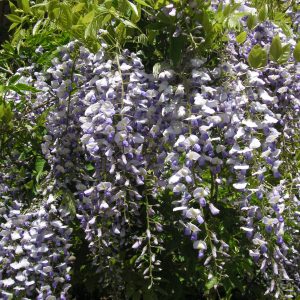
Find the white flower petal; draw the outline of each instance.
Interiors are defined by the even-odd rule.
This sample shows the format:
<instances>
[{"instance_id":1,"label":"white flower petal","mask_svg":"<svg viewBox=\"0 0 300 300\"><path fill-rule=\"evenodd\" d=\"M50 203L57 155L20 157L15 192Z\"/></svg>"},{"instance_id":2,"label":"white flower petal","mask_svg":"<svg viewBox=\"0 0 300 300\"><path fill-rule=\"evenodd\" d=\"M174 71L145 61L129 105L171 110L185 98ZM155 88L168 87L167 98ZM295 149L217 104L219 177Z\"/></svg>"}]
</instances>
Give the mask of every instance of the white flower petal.
<instances>
[{"instance_id":1,"label":"white flower petal","mask_svg":"<svg viewBox=\"0 0 300 300\"><path fill-rule=\"evenodd\" d=\"M236 165L235 164L234 169L239 170L245 170L249 169L249 165Z\"/></svg>"},{"instance_id":2,"label":"white flower petal","mask_svg":"<svg viewBox=\"0 0 300 300\"><path fill-rule=\"evenodd\" d=\"M87 117L93 115L95 115L99 113L100 103L96 103L91 105L86 109L85 113L85 117L86 115Z\"/></svg>"},{"instance_id":3,"label":"white flower petal","mask_svg":"<svg viewBox=\"0 0 300 300\"><path fill-rule=\"evenodd\" d=\"M235 183L234 182L233 187L238 190L242 190L246 187L248 183L246 182L238 182L240 183Z\"/></svg>"},{"instance_id":4,"label":"white flower petal","mask_svg":"<svg viewBox=\"0 0 300 300\"><path fill-rule=\"evenodd\" d=\"M256 138L252 138L252 139L249 146L251 150L252 149L256 149L260 147L261 145L260 141Z\"/></svg>"},{"instance_id":5,"label":"white flower petal","mask_svg":"<svg viewBox=\"0 0 300 300\"><path fill-rule=\"evenodd\" d=\"M197 93L194 98L194 105L198 106L202 106L206 104L207 100L203 98L203 96L201 94Z\"/></svg>"},{"instance_id":6,"label":"white flower petal","mask_svg":"<svg viewBox=\"0 0 300 300\"><path fill-rule=\"evenodd\" d=\"M173 209L173 212L178 211L182 211L187 209L187 206L179 206L181 207L177 207Z\"/></svg>"},{"instance_id":7,"label":"white flower petal","mask_svg":"<svg viewBox=\"0 0 300 300\"><path fill-rule=\"evenodd\" d=\"M207 248L207 246L205 242L204 241L200 241L200 240L198 241L194 241L193 246L194 249L202 250L206 250Z\"/></svg>"},{"instance_id":8,"label":"white flower petal","mask_svg":"<svg viewBox=\"0 0 300 300\"><path fill-rule=\"evenodd\" d=\"M144 136L143 136L139 133L135 133L137 134L133 135L133 142L136 143L143 143L144 141Z\"/></svg>"},{"instance_id":9,"label":"white flower petal","mask_svg":"<svg viewBox=\"0 0 300 300\"><path fill-rule=\"evenodd\" d=\"M16 277L15 277L18 281L22 282L26 280L26 278L22 273L18 273Z\"/></svg>"},{"instance_id":10,"label":"white flower petal","mask_svg":"<svg viewBox=\"0 0 300 300\"><path fill-rule=\"evenodd\" d=\"M195 161L199 159L200 157L200 156L197 152L191 151L188 152L186 157L191 160Z\"/></svg>"},{"instance_id":11,"label":"white flower petal","mask_svg":"<svg viewBox=\"0 0 300 300\"><path fill-rule=\"evenodd\" d=\"M175 175L171 176L169 180L169 184L175 184L179 182L180 178L180 175L179 177L176 173Z\"/></svg>"},{"instance_id":12,"label":"white flower petal","mask_svg":"<svg viewBox=\"0 0 300 300\"><path fill-rule=\"evenodd\" d=\"M21 234L20 236L19 232L16 231L12 233L11 236L11 237L13 241L17 240L21 238Z\"/></svg>"},{"instance_id":13,"label":"white flower petal","mask_svg":"<svg viewBox=\"0 0 300 300\"><path fill-rule=\"evenodd\" d=\"M269 103L274 101L275 97L271 97L267 92L266 90L260 89L259 91L259 95L261 99L262 99L264 103Z\"/></svg>"},{"instance_id":14,"label":"white flower petal","mask_svg":"<svg viewBox=\"0 0 300 300\"><path fill-rule=\"evenodd\" d=\"M12 286L15 282L12 278L7 278L9 279L4 279L0 281L4 286L4 287L8 287Z\"/></svg>"},{"instance_id":15,"label":"white flower petal","mask_svg":"<svg viewBox=\"0 0 300 300\"><path fill-rule=\"evenodd\" d=\"M269 115L265 115L263 123L270 124L274 124L278 123L278 120L275 118Z\"/></svg>"},{"instance_id":16,"label":"white flower petal","mask_svg":"<svg viewBox=\"0 0 300 300\"><path fill-rule=\"evenodd\" d=\"M253 228L244 227L240 227L241 229L247 232L253 232Z\"/></svg>"},{"instance_id":17,"label":"white flower petal","mask_svg":"<svg viewBox=\"0 0 300 300\"><path fill-rule=\"evenodd\" d=\"M212 214L215 215L219 214L220 210L215 207L211 202L209 205L209 208Z\"/></svg>"},{"instance_id":18,"label":"white flower petal","mask_svg":"<svg viewBox=\"0 0 300 300\"><path fill-rule=\"evenodd\" d=\"M247 120L243 120L242 123L243 124L250 128L257 128L258 126L256 123L249 119Z\"/></svg>"}]
</instances>

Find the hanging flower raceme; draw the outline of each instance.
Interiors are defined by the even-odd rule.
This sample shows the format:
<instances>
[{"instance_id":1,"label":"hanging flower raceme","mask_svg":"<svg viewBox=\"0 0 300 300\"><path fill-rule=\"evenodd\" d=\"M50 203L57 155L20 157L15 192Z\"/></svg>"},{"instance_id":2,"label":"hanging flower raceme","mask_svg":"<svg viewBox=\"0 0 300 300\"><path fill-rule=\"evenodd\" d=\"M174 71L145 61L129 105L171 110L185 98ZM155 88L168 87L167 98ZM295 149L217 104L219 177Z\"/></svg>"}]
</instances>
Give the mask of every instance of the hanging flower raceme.
<instances>
[{"instance_id":1,"label":"hanging flower raceme","mask_svg":"<svg viewBox=\"0 0 300 300\"><path fill-rule=\"evenodd\" d=\"M21 203L14 201L12 206L8 207L6 212L1 212L1 218L5 221L1 223L0 240L0 257L1 269L0 292L2 298L5 299L15 296L26 299L45 299L52 296L58 299L67 299L68 291L70 287L70 283L71 255L69 251L70 246L69 241L72 230L58 218L67 218L69 213L57 207L57 203L51 194L44 205L36 210L23 212Z\"/></svg>"},{"instance_id":2,"label":"hanging flower raceme","mask_svg":"<svg viewBox=\"0 0 300 300\"><path fill-rule=\"evenodd\" d=\"M296 166L292 167L296 162L291 155L299 150L299 122L297 116L299 112L298 102L299 90L297 82L298 74L298 64L291 58L283 65L271 61L260 71L252 70L243 62L247 57L252 47L258 44L266 48L270 47L273 40L278 37L293 48L295 44L293 37L288 39L283 33L280 28L270 22L266 22L250 32L243 46L238 45L233 38L229 45L230 54L232 58L229 67L236 75L237 87L242 87L243 99L247 101L240 108L240 117L238 130L231 133L235 141L230 153L230 163L237 162L232 160L233 156L240 157L243 153L244 159L238 162L239 166L233 166L239 181L232 186L243 193L242 210L247 213L245 220L246 226L241 228L252 242L255 248L249 253L259 265L265 277L269 279L270 285L267 292L274 292L277 298L284 294L282 280L287 281L287 290L292 276L289 269L295 253L292 245L289 245L287 237L294 229L297 224L292 222L288 229L285 222L291 212L299 210L298 203L294 201L296 195L295 190L294 177L298 177ZM294 142L289 142L293 134ZM289 160L289 166L284 164ZM239 146L243 144L244 150Z\"/></svg>"}]
</instances>

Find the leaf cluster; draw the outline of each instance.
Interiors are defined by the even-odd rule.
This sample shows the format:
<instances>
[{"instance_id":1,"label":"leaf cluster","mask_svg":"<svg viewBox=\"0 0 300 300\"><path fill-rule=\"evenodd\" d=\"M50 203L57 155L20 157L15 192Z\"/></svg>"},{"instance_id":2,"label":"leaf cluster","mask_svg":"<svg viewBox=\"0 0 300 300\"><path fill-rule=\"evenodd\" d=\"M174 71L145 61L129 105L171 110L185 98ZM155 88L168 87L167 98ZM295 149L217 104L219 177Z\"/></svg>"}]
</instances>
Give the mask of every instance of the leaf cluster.
<instances>
[{"instance_id":1,"label":"leaf cluster","mask_svg":"<svg viewBox=\"0 0 300 300\"><path fill-rule=\"evenodd\" d=\"M282 45L281 41L278 35L273 38L270 46L269 53L264 48L257 44L253 46L249 54L248 58L248 62L251 67L256 68L261 68L267 65L268 61L268 55L270 60L274 62L280 64L286 64L291 57L291 45L289 44ZM300 42L298 42L295 47L293 51L293 58L296 62L300 62ZM240 33L240 35L236 37L238 42L242 42L242 38Z\"/></svg>"}]
</instances>

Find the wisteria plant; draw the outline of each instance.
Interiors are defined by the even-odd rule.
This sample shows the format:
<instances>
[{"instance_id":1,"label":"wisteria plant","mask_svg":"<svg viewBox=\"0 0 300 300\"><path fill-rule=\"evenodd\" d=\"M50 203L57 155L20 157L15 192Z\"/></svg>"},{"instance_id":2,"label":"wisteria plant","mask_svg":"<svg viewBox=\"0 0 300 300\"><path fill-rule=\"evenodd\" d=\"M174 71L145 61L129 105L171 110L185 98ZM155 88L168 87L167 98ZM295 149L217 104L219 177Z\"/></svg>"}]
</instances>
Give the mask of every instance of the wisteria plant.
<instances>
[{"instance_id":1,"label":"wisteria plant","mask_svg":"<svg viewBox=\"0 0 300 300\"><path fill-rule=\"evenodd\" d=\"M61 36L57 43L36 46L34 57L27 56L27 65L11 70L4 66L8 74L2 78L0 105L0 225L0 293L2 299L118 299L297 299L300 293L300 231L300 78L299 5L297 1L277 2L275 6L273 1L145 1L107 1L85 5L85 1L41 1L37 3L21 1L21 9L13 8L27 22L25 28L13 15L19 31L33 30L40 39L46 35L25 15L32 14L46 29L49 23L54 36ZM67 25L61 20L69 10L75 14L67 17ZM65 26L67 33L63 38L59 30ZM45 59L51 53L52 61ZM51 9L48 16L44 9Z\"/></svg>"}]
</instances>

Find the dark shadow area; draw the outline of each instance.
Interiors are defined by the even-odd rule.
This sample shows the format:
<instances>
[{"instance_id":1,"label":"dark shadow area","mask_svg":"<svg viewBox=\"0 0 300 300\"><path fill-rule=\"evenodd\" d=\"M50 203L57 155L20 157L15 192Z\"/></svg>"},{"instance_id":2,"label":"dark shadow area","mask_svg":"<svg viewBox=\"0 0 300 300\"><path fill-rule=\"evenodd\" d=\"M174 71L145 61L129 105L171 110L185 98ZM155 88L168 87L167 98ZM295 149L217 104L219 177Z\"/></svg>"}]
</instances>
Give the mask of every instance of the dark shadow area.
<instances>
[{"instance_id":1,"label":"dark shadow area","mask_svg":"<svg viewBox=\"0 0 300 300\"><path fill-rule=\"evenodd\" d=\"M0 44L1 44L6 40L7 40L9 35L8 32L8 31L10 24L9 20L4 16L7 14L9 14L10 10L9 5L9 1L7 0L0 0Z\"/></svg>"}]
</instances>

